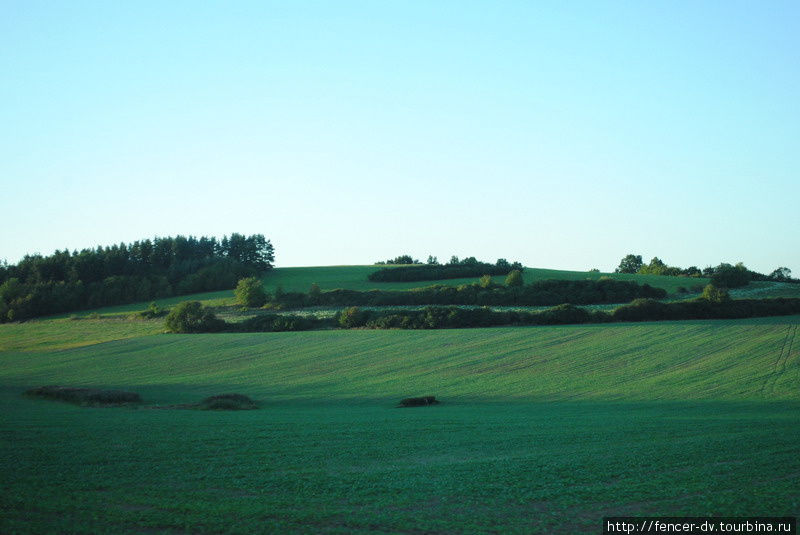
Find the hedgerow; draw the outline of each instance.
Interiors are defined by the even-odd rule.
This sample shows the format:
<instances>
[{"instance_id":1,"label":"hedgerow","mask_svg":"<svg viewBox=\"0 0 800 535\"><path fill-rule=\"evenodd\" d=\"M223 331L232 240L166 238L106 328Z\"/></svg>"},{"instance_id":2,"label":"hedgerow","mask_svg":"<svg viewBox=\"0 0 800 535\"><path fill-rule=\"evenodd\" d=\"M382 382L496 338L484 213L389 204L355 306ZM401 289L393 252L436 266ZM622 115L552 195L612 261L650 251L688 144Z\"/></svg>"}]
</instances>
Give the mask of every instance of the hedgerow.
<instances>
[{"instance_id":1,"label":"hedgerow","mask_svg":"<svg viewBox=\"0 0 800 535\"><path fill-rule=\"evenodd\" d=\"M453 306L428 306L418 310L367 310L356 307L348 307L331 318L318 318L287 314L263 314L238 323L212 324L208 332L220 331L233 332L269 332L343 328L386 329L425 329L468 328L502 326L545 325L700 319L733 319L800 314L800 298L777 298L771 299L733 300L715 302L702 299L665 303L650 299L639 299L608 312L600 310L590 310L569 304L563 304L540 311L497 311L488 307L468 308Z\"/></svg>"},{"instance_id":2,"label":"hedgerow","mask_svg":"<svg viewBox=\"0 0 800 535\"><path fill-rule=\"evenodd\" d=\"M565 303L580 305L628 302L637 298L665 298L666 291L646 284L640 285L635 282L605 278L597 280L543 280L520 286L483 285L479 283L456 286L436 285L405 291L393 291L375 290L363 291L340 289L322 292L316 291L306 294L298 292L284 292L276 295L271 304L292 308L312 306L407 306L440 305L503 306L552 306Z\"/></svg>"}]
</instances>

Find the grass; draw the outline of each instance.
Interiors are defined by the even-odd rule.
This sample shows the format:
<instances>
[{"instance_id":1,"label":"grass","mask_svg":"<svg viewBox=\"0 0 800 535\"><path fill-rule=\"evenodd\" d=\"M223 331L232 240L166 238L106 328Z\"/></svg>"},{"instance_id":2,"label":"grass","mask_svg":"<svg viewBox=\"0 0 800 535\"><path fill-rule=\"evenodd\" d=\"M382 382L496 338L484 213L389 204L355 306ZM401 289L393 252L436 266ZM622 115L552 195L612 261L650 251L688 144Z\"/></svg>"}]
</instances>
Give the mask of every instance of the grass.
<instances>
[{"instance_id":1,"label":"grass","mask_svg":"<svg viewBox=\"0 0 800 535\"><path fill-rule=\"evenodd\" d=\"M733 299L748 299L775 298L780 297L789 298L800 297L800 284L762 281L752 282L745 287L731 290L730 294Z\"/></svg>"},{"instance_id":2,"label":"grass","mask_svg":"<svg viewBox=\"0 0 800 535\"><path fill-rule=\"evenodd\" d=\"M205 410L249 410L258 408L254 401L248 396L240 394L220 394L208 397L198 404L198 408Z\"/></svg>"},{"instance_id":3,"label":"grass","mask_svg":"<svg viewBox=\"0 0 800 535\"><path fill-rule=\"evenodd\" d=\"M630 400L640 401L706 399L719 401L768 400L800 401L800 340L791 344L799 319L795 316L724 321L711 320L652 323L417 331L316 331L301 333L154 335L48 353L17 353L4 355L0 382L25 388L45 384L116 388L125 385L145 396L145 388L154 391L166 386L175 397L184 392L193 399L230 390L270 401L355 399L386 403L413 396L434 395L443 400Z\"/></svg>"},{"instance_id":4,"label":"grass","mask_svg":"<svg viewBox=\"0 0 800 535\"><path fill-rule=\"evenodd\" d=\"M381 283L369 281L366 276L384 266L326 266L322 267L298 267L276 268L268 272L264 277L265 288L271 293L280 286L286 291L307 292L312 283L317 283L323 291L340 288L358 290L382 289L387 290L404 290L436 284L455 285L474 283L478 278L472 278L400 283ZM674 277L553 270L534 268L526 268L523 275L526 284L535 280L555 279L570 280L597 279L604 276L622 280L629 280L665 289L670 294L675 294L680 286L706 285L709 279L699 278ZM160 307L170 307L185 300L199 300L210 306L223 306L235 304L235 300L232 290L227 290L154 300ZM95 313L103 315L122 315L146 309L149 301L79 312L80 317ZM503 284L506 276L495 276L493 282Z\"/></svg>"},{"instance_id":5,"label":"grass","mask_svg":"<svg viewBox=\"0 0 800 535\"><path fill-rule=\"evenodd\" d=\"M279 284L287 291L307 292L311 284L316 282L322 290L341 288L357 290L383 289L392 290L408 289L435 284L459 285L476 282L477 278L456 279L437 281L426 281L402 283L375 283L367 280L367 275L382 266L335 266L333 267L313 267L279 268L268 273L264 279L265 285L272 292ZM688 287L695 284L707 284L709 279L680 277L667 277L648 275L639 275L569 271L534 268L526 268L523 273L524 282L528 283L538 280L553 279L572 280L595 279L605 276L620 280L631 280L636 282L666 289L670 293L675 293L678 287L683 286ZM500 284L504 282L506 276L495 276L492 281Z\"/></svg>"},{"instance_id":6,"label":"grass","mask_svg":"<svg viewBox=\"0 0 800 535\"><path fill-rule=\"evenodd\" d=\"M0 324L0 351L51 351L98 344L110 341L144 336L164 332L164 318L151 320L131 319L124 317L102 317L96 319L74 319L64 318L31 320L23 323L14 323Z\"/></svg>"},{"instance_id":7,"label":"grass","mask_svg":"<svg viewBox=\"0 0 800 535\"><path fill-rule=\"evenodd\" d=\"M354 408L342 402L234 412L91 409L21 399L12 391L0 392L3 405L2 479L6 491L0 495L0 531L7 533L499 533L599 533L603 515L796 515L798 510L798 403L528 403L464 403L409 410L372 405Z\"/></svg>"},{"instance_id":8,"label":"grass","mask_svg":"<svg viewBox=\"0 0 800 535\"><path fill-rule=\"evenodd\" d=\"M740 320L419 331L319 331L299 333L164 335L162 321L104 317L94 320L44 320L0 327L0 533L597 533L603 516L628 515L798 516L800 508L800 338L800 316ZM138 392L144 405L177 406L232 391L252 399L260 410L216 411L84 407L21 396L25 390L47 384ZM401 399L435 394L441 405L416 409L397 409Z\"/></svg>"}]
</instances>

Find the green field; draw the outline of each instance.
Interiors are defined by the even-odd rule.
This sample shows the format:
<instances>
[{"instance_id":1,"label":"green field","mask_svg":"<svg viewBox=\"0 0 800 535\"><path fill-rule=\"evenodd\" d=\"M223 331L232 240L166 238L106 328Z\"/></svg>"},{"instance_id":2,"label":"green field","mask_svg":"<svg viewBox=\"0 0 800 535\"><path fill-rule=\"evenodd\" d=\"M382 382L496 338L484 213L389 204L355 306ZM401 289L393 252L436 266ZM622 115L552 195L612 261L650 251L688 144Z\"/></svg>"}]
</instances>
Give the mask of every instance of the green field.
<instances>
[{"instance_id":1,"label":"green field","mask_svg":"<svg viewBox=\"0 0 800 535\"><path fill-rule=\"evenodd\" d=\"M323 267L299 267L275 268L266 273L263 279L265 287L269 292L274 292L276 288L281 287L286 291L307 292L313 282L318 284L323 291L340 288L356 290L405 290L435 284L456 285L474 283L477 279L473 278L399 283L382 283L368 281L367 276L383 266L327 266ZM571 280L594 279L606 276L621 280L631 280L636 282L662 288L672 295L682 286L688 288L694 285L706 285L709 279L695 278L567 271L532 268L526 268L523 275L526 284L538 280L552 279ZM155 300L159 305L164 307L173 306L182 301L193 299L200 300L207 304L217 306L234 304L233 291L227 290ZM123 314L144 309L148 303L136 303L80 312L80 316L91 313L110 314ZM789 288L785 296L800 296L800 289ZM504 281L506 276L495 276L493 281L501 285ZM761 292L767 292L764 297L770 296L768 289Z\"/></svg>"},{"instance_id":2,"label":"green field","mask_svg":"<svg viewBox=\"0 0 800 535\"><path fill-rule=\"evenodd\" d=\"M33 320L21 323L0 324L0 355L6 351L49 351L84 346L164 332L164 319L147 320L141 319L131 319L126 316L106 316L98 318L84 318L76 319L62 318Z\"/></svg>"},{"instance_id":3,"label":"green field","mask_svg":"<svg viewBox=\"0 0 800 535\"><path fill-rule=\"evenodd\" d=\"M596 533L607 515L797 515L800 511L800 340L796 339L800 316L743 320L423 331L320 331L300 333L161 335L159 321L51 320L0 326L0 398L1 532L174 533ZM258 411L224 412L137 408L88 408L21 397L24 389L45 384L123 388L141 393L148 407L193 402L212 394L240 391L263 404ZM435 394L443 404L419 409L395 409L400 397Z\"/></svg>"}]
</instances>

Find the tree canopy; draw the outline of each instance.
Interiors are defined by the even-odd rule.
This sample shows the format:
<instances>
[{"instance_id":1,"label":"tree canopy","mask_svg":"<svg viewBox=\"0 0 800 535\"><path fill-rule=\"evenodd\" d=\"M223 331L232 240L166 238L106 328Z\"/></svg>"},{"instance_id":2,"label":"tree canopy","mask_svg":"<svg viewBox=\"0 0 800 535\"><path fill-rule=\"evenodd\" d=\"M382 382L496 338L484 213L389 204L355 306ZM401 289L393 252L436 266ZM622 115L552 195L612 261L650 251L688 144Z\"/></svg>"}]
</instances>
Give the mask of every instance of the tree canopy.
<instances>
[{"instance_id":1,"label":"tree canopy","mask_svg":"<svg viewBox=\"0 0 800 535\"><path fill-rule=\"evenodd\" d=\"M614 272L621 273L626 273L630 274L637 273L639 269L643 266L642 255L627 254L621 261L618 268Z\"/></svg>"},{"instance_id":2,"label":"tree canopy","mask_svg":"<svg viewBox=\"0 0 800 535\"><path fill-rule=\"evenodd\" d=\"M274 247L262 234L247 236L235 233L219 241L213 237L181 236L140 240L129 244L122 243L104 247L89 248L78 251L58 250L48 257L39 254L27 255L16 265L0 264L0 321L19 320L54 313L141 301L167 296L233 288L239 279L257 274L271 268L274 260Z\"/></svg>"}]
</instances>

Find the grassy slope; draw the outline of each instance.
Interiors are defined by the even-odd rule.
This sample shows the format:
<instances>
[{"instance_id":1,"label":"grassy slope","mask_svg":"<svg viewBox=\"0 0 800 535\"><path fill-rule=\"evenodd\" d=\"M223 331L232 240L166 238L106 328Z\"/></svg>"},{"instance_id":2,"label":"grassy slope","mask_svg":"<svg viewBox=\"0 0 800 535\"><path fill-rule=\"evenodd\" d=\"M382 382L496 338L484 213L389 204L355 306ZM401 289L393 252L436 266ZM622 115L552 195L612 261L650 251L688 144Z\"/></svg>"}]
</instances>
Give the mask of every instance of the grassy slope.
<instances>
[{"instance_id":1,"label":"grassy slope","mask_svg":"<svg viewBox=\"0 0 800 535\"><path fill-rule=\"evenodd\" d=\"M411 395L435 394L448 399L617 400L674 400L697 399L732 400L800 400L800 339L788 349L800 319L796 316L732 321L695 321L658 323L425 331L319 331L304 333L273 333L146 336L62 351L33 358L29 352L4 356L1 383L21 387L53 383L168 387L158 399L167 403L169 396L212 394L221 389L235 389L268 400L315 399L394 399Z\"/></svg>"},{"instance_id":2,"label":"grassy slope","mask_svg":"<svg viewBox=\"0 0 800 535\"><path fill-rule=\"evenodd\" d=\"M185 532L375 533L382 532L481 533L595 533L608 515L795 515L800 514L800 387L800 316L736 321L709 321L437 331L327 331L304 333L145 336L161 330L161 321L49 320L0 326L0 495L0 532L172 533ZM22 389L47 383L120 387L139 391L148 402L166 404L196 401L205 396L230 391L247 393L262 401L263 410L227 413L174 410L95 409L22 398ZM446 403L425 409L393 409L397 398L418 394L436 394Z\"/></svg>"},{"instance_id":3,"label":"grassy slope","mask_svg":"<svg viewBox=\"0 0 800 535\"><path fill-rule=\"evenodd\" d=\"M334 266L330 267L314 267L278 268L267 274L264 280L268 289L272 290L281 284L285 290L307 292L311 283L315 282L324 290L339 288L359 290L382 289L407 289L434 284L456 285L475 282L477 278L472 278L402 283L379 283L367 281L367 275L380 268L380 266ZM586 279L595 279L606 276L622 280L633 280L642 284L647 283L653 286L661 287L672 293L680 286L690 286L694 284L706 284L708 279L691 279L680 277L663 277L647 275L638 275L598 273L531 268L526 268L523 274L526 283L547 279L579 280ZM492 279L498 283L503 283L505 276L497 276Z\"/></svg>"},{"instance_id":4,"label":"grassy slope","mask_svg":"<svg viewBox=\"0 0 800 535\"><path fill-rule=\"evenodd\" d=\"M84 346L160 333L164 331L164 318L151 320L133 319L123 316L112 316L93 319L85 318L74 320L65 318L32 320L25 323L0 324L0 351L50 351Z\"/></svg>"},{"instance_id":5,"label":"grassy slope","mask_svg":"<svg viewBox=\"0 0 800 535\"><path fill-rule=\"evenodd\" d=\"M267 273L264 278L265 288L272 293L279 286L288 291L307 292L312 283L317 283L323 291L341 288L359 290L381 289L388 290L403 290L435 284L457 285L476 282L476 278L400 283L379 283L368 281L367 276L382 266L326 266L322 267L302 267L276 268ZM697 284L706 284L709 279L695 279L680 277L665 277L646 275L610 274L530 268L525 268L524 279L526 283L536 280L551 279L579 280L588 278L595 279L606 276L622 280L632 280L639 283L664 288L672 295L679 286L688 287ZM200 300L209 304L219 305L234 304L233 291L217 291L157 300L159 306L171 306L185 300ZM117 314L146 309L147 303L135 303L133 304L107 307L93 311L79 313L83 315L93 312L104 314ZM497 276L492 279L500 285L504 282L505 276Z\"/></svg>"}]
</instances>

